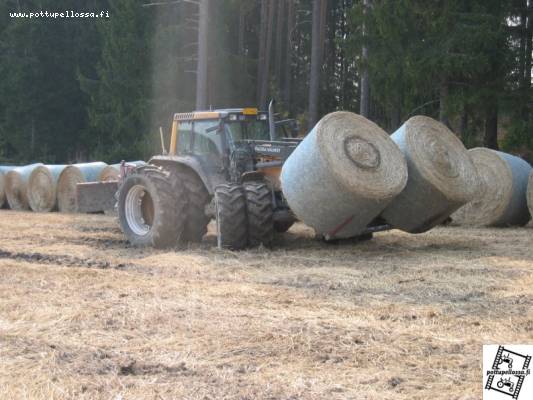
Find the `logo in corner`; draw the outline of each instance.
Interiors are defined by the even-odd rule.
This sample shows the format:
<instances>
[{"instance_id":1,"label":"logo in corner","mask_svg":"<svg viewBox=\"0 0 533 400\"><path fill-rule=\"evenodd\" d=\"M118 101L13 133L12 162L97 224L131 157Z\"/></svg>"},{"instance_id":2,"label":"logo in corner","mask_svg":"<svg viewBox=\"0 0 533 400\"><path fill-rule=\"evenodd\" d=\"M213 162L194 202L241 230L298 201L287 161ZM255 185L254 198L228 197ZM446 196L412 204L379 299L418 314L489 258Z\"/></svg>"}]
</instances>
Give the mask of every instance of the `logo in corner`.
<instances>
[{"instance_id":1,"label":"logo in corner","mask_svg":"<svg viewBox=\"0 0 533 400\"><path fill-rule=\"evenodd\" d=\"M515 400L525 399L531 399L533 395L533 378L530 377L530 370L531 354L533 354L533 345L483 345L483 359L484 383L483 400L505 400L511 398Z\"/></svg>"}]
</instances>

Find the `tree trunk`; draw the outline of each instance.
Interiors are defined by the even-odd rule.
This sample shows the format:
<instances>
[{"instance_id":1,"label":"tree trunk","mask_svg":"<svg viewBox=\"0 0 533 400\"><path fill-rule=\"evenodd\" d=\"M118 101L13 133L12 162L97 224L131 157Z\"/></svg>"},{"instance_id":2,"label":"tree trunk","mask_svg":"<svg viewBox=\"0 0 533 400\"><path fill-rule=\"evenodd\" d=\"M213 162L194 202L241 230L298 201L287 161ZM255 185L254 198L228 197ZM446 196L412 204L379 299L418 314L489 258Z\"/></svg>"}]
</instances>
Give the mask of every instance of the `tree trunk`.
<instances>
[{"instance_id":1,"label":"tree trunk","mask_svg":"<svg viewBox=\"0 0 533 400\"><path fill-rule=\"evenodd\" d=\"M281 87L281 80L282 78L281 73L282 65L283 45L283 41L282 41L284 29L285 29L284 22L284 7L285 3L284 0L278 0L278 4L276 24L276 31L275 54L275 75L278 82L279 87Z\"/></svg>"},{"instance_id":2,"label":"tree trunk","mask_svg":"<svg viewBox=\"0 0 533 400\"><path fill-rule=\"evenodd\" d=\"M360 105L360 114L365 117L369 119L370 109L370 101L369 96L370 92L368 70L367 64L368 60L368 48L365 42L366 31L366 27L367 26L363 25L363 38L362 57L362 61L363 67L361 73ZM365 15L370 4L370 0L363 0L364 10Z\"/></svg>"},{"instance_id":3,"label":"tree trunk","mask_svg":"<svg viewBox=\"0 0 533 400\"><path fill-rule=\"evenodd\" d=\"M292 35L295 25L295 19L294 0L287 0L288 3L287 8L287 30L286 41L285 54L284 77L283 84L284 102L287 109L290 114L292 110L291 101L291 89L292 67Z\"/></svg>"},{"instance_id":4,"label":"tree trunk","mask_svg":"<svg viewBox=\"0 0 533 400\"><path fill-rule=\"evenodd\" d=\"M448 81L446 77L442 77L440 85L440 95L439 114L439 118L440 122L449 127L448 105L449 91L449 86Z\"/></svg>"},{"instance_id":5,"label":"tree trunk","mask_svg":"<svg viewBox=\"0 0 533 400\"><path fill-rule=\"evenodd\" d=\"M208 31L209 23L208 25L209 11L209 0L199 0L199 16L198 39L197 79L196 92L196 110L207 109L207 66L208 62L207 58L208 56Z\"/></svg>"},{"instance_id":6,"label":"tree trunk","mask_svg":"<svg viewBox=\"0 0 533 400\"><path fill-rule=\"evenodd\" d=\"M529 121L530 113L530 107L527 105L530 101L531 77L532 69L533 33L533 0L528 0L526 6L528 6L527 21L525 28L526 29L525 36L525 60L524 64L523 87L524 98L523 103L522 115L525 121Z\"/></svg>"},{"instance_id":7,"label":"tree trunk","mask_svg":"<svg viewBox=\"0 0 533 400\"><path fill-rule=\"evenodd\" d=\"M265 52L266 44L267 29L268 9L268 1L265 0L261 1L260 18L259 46L257 69L257 102L258 106L261 105L262 86L264 71Z\"/></svg>"},{"instance_id":8,"label":"tree trunk","mask_svg":"<svg viewBox=\"0 0 533 400\"><path fill-rule=\"evenodd\" d=\"M267 107L269 88L269 80L270 66L272 43L273 21L275 5L275 0L269 0L267 8L268 9L267 13L266 40L264 51L264 61L262 69L261 83L259 103L259 107L265 110Z\"/></svg>"},{"instance_id":9,"label":"tree trunk","mask_svg":"<svg viewBox=\"0 0 533 400\"><path fill-rule=\"evenodd\" d=\"M463 110L462 110L460 123L459 130L459 134L463 142L466 146L470 145L470 137L468 131L468 114L467 107L463 105Z\"/></svg>"},{"instance_id":10,"label":"tree trunk","mask_svg":"<svg viewBox=\"0 0 533 400\"><path fill-rule=\"evenodd\" d=\"M322 17L321 12L323 8L322 2L327 0L313 0L312 23L311 63L309 93L309 113L308 128L311 129L316 123L318 119L318 101L320 89L320 71L322 63L322 58L321 51L322 45L320 42Z\"/></svg>"},{"instance_id":11,"label":"tree trunk","mask_svg":"<svg viewBox=\"0 0 533 400\"><path fill-rule=\"evenodd\" d=\"M239 16L238 37L238 54L242 56L243 54L244 56L244 48L245 26L245 9L244 2L241 2L240 6L239 7Z\"/></svg>"},{"instance_id":12,"label":"tree trunk","mask_svg":"<svg viewBox=\"0 0 533 400\"><path fill-rule=\"evenodd\" d=\"M498 107L497 100L495 99L486 106L485 124L485 128L484 145L485 147L497 150L499 149L497 137L498 121Z\"/></svg>"}]
</instances>

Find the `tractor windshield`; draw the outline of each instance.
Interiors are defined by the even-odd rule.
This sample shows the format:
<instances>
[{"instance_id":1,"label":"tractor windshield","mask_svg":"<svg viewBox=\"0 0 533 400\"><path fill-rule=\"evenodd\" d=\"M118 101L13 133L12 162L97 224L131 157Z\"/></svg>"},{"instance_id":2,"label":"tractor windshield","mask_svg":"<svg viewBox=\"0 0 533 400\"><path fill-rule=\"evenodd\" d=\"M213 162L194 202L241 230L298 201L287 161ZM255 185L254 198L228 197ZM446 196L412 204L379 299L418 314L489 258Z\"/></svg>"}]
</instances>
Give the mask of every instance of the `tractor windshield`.
<instances>
[{"instance_id":1,"label":"tractor windshield","mask_svg":"<svg viewBox=\"0 0 533 400\"><path fill-rule=\"evenodd\" d=\"M231 137L233 141L254 140L270 140L268 121L264 120L246 119L247 120L235 121L227 121L226 126Z\"/></svg>"}]
</instances>

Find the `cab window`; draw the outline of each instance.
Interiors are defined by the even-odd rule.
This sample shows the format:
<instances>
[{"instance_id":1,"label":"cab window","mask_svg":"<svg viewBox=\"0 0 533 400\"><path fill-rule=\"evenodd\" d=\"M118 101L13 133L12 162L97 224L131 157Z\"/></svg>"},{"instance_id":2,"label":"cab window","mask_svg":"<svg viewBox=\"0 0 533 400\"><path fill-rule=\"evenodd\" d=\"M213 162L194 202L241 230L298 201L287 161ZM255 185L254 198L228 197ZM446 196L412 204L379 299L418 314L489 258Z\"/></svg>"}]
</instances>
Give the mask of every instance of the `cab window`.
<instances>
[{"instance_id":1,"label":"cab window","mask_svg":"<svg viewBox=\"0 0 533 400\"><path fill-rule=\"evenodd\" d=\"M185 154L190 153L192 136L192 122L180 122L178 125L178 135L177 154Z\"/></svg>"},{"instance_id":2,"label":"cab window","mask_svg":"<svg viewBox=\"0 0 533 400\"><path fill-rule=\"evenodd\" d=\"M217 155L221 153L220 136L218 132L218 120L208 120L206 121L196 121L193 125L194 134L193 145L193 152L196 154L212 154Z\"/></svg>"}]
</instances>

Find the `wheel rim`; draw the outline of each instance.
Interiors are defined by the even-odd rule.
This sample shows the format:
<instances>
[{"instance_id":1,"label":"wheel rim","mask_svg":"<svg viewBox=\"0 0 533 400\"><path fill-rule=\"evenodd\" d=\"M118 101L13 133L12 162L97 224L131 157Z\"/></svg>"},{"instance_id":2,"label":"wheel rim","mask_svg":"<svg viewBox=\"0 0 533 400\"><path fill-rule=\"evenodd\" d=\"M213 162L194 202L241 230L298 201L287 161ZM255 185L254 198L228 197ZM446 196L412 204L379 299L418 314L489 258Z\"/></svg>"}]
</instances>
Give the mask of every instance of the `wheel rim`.
<instances>
[{"instance_id":1,"label":"wheel rim","mask_svg":"<svg viewBox=\"0 0 533 400\"><path fill-rule=\"evenodd\" d=\"M144 236L150 232L153 222L154 211L153 202L149 192L141 185L135 185L127 193L125 201L125 216L129 227L135 235Z\"/></svg>"}]
</instances>

